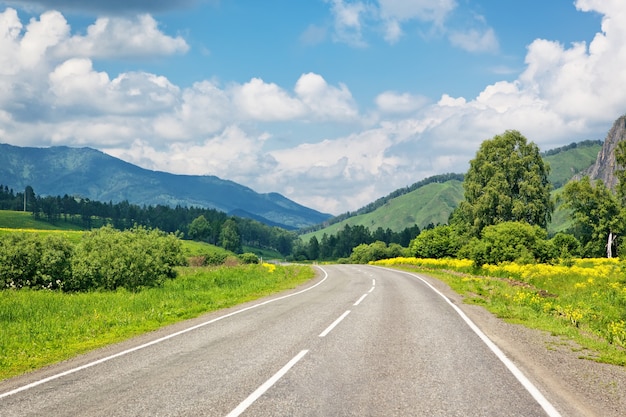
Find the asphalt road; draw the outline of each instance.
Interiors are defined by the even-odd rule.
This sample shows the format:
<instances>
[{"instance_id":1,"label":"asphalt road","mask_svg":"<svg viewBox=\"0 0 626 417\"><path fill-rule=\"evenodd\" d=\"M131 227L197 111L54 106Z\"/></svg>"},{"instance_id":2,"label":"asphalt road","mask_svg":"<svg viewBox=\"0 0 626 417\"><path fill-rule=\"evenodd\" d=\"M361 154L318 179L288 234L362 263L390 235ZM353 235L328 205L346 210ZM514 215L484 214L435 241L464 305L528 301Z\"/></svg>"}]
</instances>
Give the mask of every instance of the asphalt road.
<instances>
[{"instance_id":1,"label":"asphalt road","mask_svg":"<svg viewBox=\"0 0 626 417\"><path fill-rule=\"evenodd\" d=\"M319 278L301 289L191 321L19 378L0 383L0 416L318 416L560 416L552 406L496 348L491 347L452 304L415 275L368 266L337 265L321 267Z\"/></svg>"}]
</instances>

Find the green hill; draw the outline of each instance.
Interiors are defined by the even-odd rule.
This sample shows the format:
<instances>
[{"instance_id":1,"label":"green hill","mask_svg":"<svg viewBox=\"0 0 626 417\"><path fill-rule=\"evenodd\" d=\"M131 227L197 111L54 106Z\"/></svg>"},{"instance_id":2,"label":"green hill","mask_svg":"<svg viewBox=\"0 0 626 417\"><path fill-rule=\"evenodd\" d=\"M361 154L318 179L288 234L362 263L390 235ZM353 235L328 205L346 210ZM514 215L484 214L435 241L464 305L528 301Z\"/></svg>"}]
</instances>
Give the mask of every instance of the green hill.
<instances>
[{"instance_id":1,"label":"green hill","mask_svg":"<svg viewBox=\"0 0 626 417\"><path fill-rule=\"evenodd\" d=\"M416 224L422 229L430 224L434 225L447 223L450 214L463 198L464 191L460 179L454 178L446 181L432 181L428 178L405 189L396 190L388 196L378 199L382 204L373 203L365 207L374 206L374 210L361 209L352 214L348 213L341 216L338 222L336 218L329 221L329 226L302 234L301 239L306 242L313 236L320 239L324 233L331 236L346 226L362 225L373 231L380 227L398 232ZM551 170L549 178L555 188L554 193L558 193L565 183L576 174L593 165L602 146L602 141L584 141L546 152L541 156L550 164ZM558 207L549 226L549 231L557 231L565 229L570 221L568 213ZM445 174L451 177L459 174Z\"/></svg>"}]
</instances>

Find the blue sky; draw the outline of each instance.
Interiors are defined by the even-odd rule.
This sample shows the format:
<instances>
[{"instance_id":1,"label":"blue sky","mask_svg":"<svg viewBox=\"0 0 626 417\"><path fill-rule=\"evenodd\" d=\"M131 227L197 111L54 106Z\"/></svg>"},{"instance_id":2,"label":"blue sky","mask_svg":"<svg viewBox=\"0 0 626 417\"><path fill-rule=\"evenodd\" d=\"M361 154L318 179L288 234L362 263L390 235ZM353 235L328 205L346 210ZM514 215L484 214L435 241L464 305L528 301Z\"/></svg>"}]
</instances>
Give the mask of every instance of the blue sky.
<instances>
[{"instance_id":1,"label":"blue sky","mask_svg":"<svg viewBox=\"0 0 626 417\"><path fill-rule=\"evenodd\" d=\"M482 140L515 128L544 150L587 139L604 139L614 120L626 112L626 45L626 3L620 0L271 0L263 2L254 0L38 0L0 1L0 142L23 146L90 146L145 168L183 174L214 175L240 183L260 192L278 192L306 206L334 214L356 209L392 191L435 174L466 171Z\"/></svg>"}]
</instances>

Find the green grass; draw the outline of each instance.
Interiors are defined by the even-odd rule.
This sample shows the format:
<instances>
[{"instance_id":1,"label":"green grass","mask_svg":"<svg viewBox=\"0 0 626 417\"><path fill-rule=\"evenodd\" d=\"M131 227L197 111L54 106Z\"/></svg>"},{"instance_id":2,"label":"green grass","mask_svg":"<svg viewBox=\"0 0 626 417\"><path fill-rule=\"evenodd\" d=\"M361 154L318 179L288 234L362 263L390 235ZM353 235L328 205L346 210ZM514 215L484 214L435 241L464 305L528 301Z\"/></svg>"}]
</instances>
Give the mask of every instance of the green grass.
<instances>
[{"instance_id":1,"label":"green grass","mask_svg":"<svg viewBox=\"0 0 626 417\"><path fill-rule=\"evenodd\" d=\"M60 221L55 225L44 221L35 219L31 213L27 212L16 211L0 210L0 228L7 229L24 229L47 230L71 230L73 231L84 230L73 224L67 223Z\"/></svg>"},{"instance_id":2,"label":"green grass","mask_svg":"<svg viewBox=\"0 0 626 417\"><path fill-rule=\"evenodd\" d=\"M48 291L14 290L0 290L0 380L25 373L47 365L67 359L82 353L150 331L175 322L199 316L204 313L232 306L297 286L315 276L313 269L305 266L276 266L248 265L235 267L199 268L182 268L178 277L165 283L162 287L152 288L136 293L120 290L115 292L65 293Z\"/></svg>"},{"instance_id":3,"label":"green grass","mask_svg":"<svg viewBox=\"0 0 626 417\"><path fill-rule=\"evenodd\" d=\"M222 248L208 243L196 241L186 240L182 240L182 247L184 256L188 258L198 256L203 256L211 254L216 254L233 255L233 253Z\"/></svg>"}]
</instances>

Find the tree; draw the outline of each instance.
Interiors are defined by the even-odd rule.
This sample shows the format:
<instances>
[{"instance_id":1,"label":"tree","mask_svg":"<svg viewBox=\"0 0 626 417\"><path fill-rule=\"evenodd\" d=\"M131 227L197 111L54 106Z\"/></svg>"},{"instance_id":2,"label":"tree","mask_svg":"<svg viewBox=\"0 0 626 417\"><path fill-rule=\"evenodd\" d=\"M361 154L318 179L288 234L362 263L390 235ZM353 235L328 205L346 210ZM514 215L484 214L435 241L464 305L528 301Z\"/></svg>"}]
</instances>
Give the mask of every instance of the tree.
<instances>
[{"instance_id":1,"label":"tree","mask_svg":"<svg viewBox=\"0 0 626 417\"><path fill-rule=\"evenodd\" d=\"M211 232L211 227L204 215L200 215L192 221L189 227L188 232L188 236L193 240L204 240L208 238Z\"/></svg>"},{"instance_id":2,"label":"tree","mask_svg":"<svg viewBox=\"0 0 626 417\"><path fill-rule=\"evenodd\" d=\"M226 220L222 226L220 234L220 245L225 249L231 251L235 253L240 253L242 249L241 239L237 224L231 217L230 219Z\"/></svg>"},{"instance_id":3,"label":"tree","mask_svg":"<svg viewBox=\"0 0 626 417\"><path fill-rule=\"evenodd\" d=\"M550 220L553 206L550 196L551 185L548 179L549 167L542 159L537 146L533 143L528 143L526 138L517 131L507 131L501 135L496 135L493 139L484 141L475 157L470 163L470 167L464 181L465 199L451 218L457 225L461 226L472 236L479 236L481 231L487 226L509 221L519 221L545 228Z\"/></svg>"},{"instance_id":4,"label":"tree","mask_svg":"<svg viewBox=\"0 0 626 417\"><path fill-rule=\"evenodd\" d=\"M574 233L583 246L583 256L605 256L616 243L613 238L611 244L607 249L607 242L613 234L621 234L624 230L624 223L625 213L616 196L599 180L592 184L588 176L578 181L569 182L565 187L563 195L564 207L573 210L575 224Z\"/></svg>"},{"instance_id":5,"label":"tree","mask_svg":"<svg viewBox=\"0 0 626 417\"><path fill-rule=\"evenodd\" d=\"M307 256L309 260L316 260L319 258L320 254L320 247L318 239L314 236L312 236L309 241L307 251Z\"/></svg>"}]
</instances>

